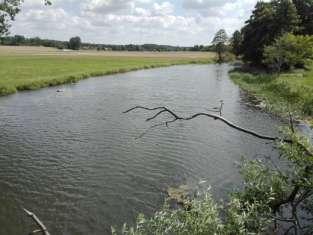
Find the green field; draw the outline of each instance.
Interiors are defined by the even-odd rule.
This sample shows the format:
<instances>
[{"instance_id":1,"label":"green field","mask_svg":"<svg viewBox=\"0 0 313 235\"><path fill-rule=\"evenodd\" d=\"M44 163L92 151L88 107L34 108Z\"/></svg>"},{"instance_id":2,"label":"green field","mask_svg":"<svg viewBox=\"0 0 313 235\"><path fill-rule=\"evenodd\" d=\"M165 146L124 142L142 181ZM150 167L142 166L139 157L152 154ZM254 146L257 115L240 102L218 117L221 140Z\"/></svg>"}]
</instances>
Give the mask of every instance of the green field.
<instances>
[{"instance_id":1,"label":"green field","mask_svg":"<svg viewBox=\"0 0 313 235\"><path fill-rule=\"evenodd\" d=\"M297 70L290 73L283 73L278 76L276 75L260 74L254 75L250 73L236 72L231 72L231 77L235 83L239 85L242 88L266 103L266 106L269 111L282 115L286 115L287 113L291 112L299 118L304 118L308 120L312 123L313 115L313 65L311 65L308 70Z\"/></svg>"},{"instance_id":2,"label":"green field","mask_svg":"<svg viewBox=\"0 0 313 235\"><path fill-rule=\"evenodd\" d=\"M52 86L68 83L76 82L82 79L90 77L130 71L135 70L182 64L197 63L208 63L213 61L214 54L209 53L173 52L174 53L160 52L105 52L85 51L81 52L63 51L48 48L16 47L0 47L0 95L5 95L14 93L18 91L39 89L43 87Z\"/></svg>"}]
</instances>

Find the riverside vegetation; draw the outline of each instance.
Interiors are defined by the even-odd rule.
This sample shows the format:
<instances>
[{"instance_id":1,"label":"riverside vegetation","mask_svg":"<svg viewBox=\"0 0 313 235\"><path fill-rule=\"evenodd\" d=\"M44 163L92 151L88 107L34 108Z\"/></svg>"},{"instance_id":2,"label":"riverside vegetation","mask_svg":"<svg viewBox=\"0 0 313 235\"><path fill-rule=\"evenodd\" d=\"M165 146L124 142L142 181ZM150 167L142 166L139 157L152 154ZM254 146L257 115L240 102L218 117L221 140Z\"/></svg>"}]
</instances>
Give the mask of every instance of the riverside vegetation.
<instances>
[{"instance_id":1,"label":"riverside vegetation","mask_svg":"<svg viewBox=\"0 0 313 235\"><path fill-rule=\"evenodd\" d=\"M245 90L254 95L265 102L268 109L283 116L290 113L295 114L298 118L311 120L313 115L313 66L312 62L313 58L313 18L312 14L313 10L313 0L283 0L277 1L273 0L269 2L258 2L250 18L242 29L234 33L232 38L233 52L245 62L245 69L232 73L231 76L236 83Z\"/></svg>"},{"instance_id":2,"label":"riverside vegetation","mask_svg":"<svg viewBox=\"0 0 313 235\"><path fill-rule=\"evenodd\" d=\"M313 65L312 61L313 57L313 36L304 36L287 33L276 40L272 45L265 47L263 64L275 73L270 73L263 70L254 70L250 68L235 70L231 74L232 79L241 87L261 100L265 103L268 110L283 116L287 114L291 113L301 119L311 120L313 115Z\"/></svg>"},{"instance_id":3,"label":"riverside vegetation","mask_svg":"<svg viewBox=\"0 0 313 235\"><path fill-rule=\"evenodd\" d=\"M231 73L231 77L235 83L239 85L242 89L255 96L260 100L264 102L267 110L280 115L285 116L290 112L299 119L305 119L313 126L313 73L313 67L312 65L306 70L296 70L279 74L260 74L234 71Z\"/></svg>"}]
</instances>

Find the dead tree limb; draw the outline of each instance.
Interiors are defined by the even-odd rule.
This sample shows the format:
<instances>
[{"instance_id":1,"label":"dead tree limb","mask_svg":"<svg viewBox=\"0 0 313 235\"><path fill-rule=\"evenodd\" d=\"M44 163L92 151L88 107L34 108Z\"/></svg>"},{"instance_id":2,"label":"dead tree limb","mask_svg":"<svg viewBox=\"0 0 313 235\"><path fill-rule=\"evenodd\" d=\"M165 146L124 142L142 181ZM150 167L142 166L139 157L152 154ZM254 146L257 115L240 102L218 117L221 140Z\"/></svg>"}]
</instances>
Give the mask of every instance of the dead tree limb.
<instances>
[{"instance_id":1,"label":"dead tree limb","mask_svg":"<svg viewBox=\"0 0 313 235\"><path fill-rule=\"evenodd\" d=\"M39 230L35 230L29 234L33 234L40 233L40 232L44 235L50 235L50 234L45 226L37 216L32 212L31 212L24 208L25 209L23 209L26 214L33 220L40 229Z\"/></svg>"},{"instance_id":2,"label":"dead tree limb","mask_svg":"<svg viewBox=\"0 0 313 235\"><path fill-rule=\"evenodd\" d=\"M275 141L281 140L281 138L277 137L273 137L260 134L254 131L246 129L236 125L235 124L219 115L212 114L208 113L197 113L191 116L187 117L183 117L179 116L168 108L164 107L149 108L141 106L136 106L124 112L124 113L128 113L135 110L140 109L150 111L154 111L158 110L160 111L153 116L147 119L146 120L146 121L150 121L157 118L158 117L163 113L167 113L173 116L173 120L158 124L158 126L164 125L169 126L167 125L176 121L188 121L202 116L203 117L208 117L215 120L218 120L235 129L253 136L262 139L266 140ZM291 140L287 139L283 139L284 142L291 142Z\"/></svg>"},{"instance_id":3,"label":"dead tree limb","mask_svg":"<svg viewBox=\"0 0 313 235\"><path fill-rule=\"evenodd\" d=\"M279 141L290 144L295 144L293 140L284 138L278 137L269 136L258 133L252 130L247 129L239 126L228 120L219 115L208 113L200 113L192 114L194 115L188 117L184 117L180 116L173 111L164 106L152 108L141 106L136 106L122 113L129 113L136 110L157 111L158 111L156 114L145 120L148 122L153 120L157 118L162 114L166 113L172 116L173 118L172 120L166 121L162 123L160 123L150 127L146 132L141 135L141 137L149 130L153 128L161 126L166 126L166 127L170 126L168 125L177 121L189 121L195 119L199 117L206 117L210 118L214 120L218 120L222 122L228 126L235 129L239 131L250 135L260 139L272 141ZM298 142L299 143L296 143L307 155L312 157L313 153L302 144Z\"/></svg>"}]
</instances>

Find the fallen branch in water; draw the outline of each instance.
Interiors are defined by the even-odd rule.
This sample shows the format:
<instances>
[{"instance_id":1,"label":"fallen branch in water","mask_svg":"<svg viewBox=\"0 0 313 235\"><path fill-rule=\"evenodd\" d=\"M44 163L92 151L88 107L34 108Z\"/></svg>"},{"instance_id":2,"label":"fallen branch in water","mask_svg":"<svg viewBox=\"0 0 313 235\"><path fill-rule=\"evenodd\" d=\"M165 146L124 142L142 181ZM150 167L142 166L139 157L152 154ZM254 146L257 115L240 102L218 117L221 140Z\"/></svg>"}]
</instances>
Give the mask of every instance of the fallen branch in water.
<instances>
[{"instance_id":1,"label":"fallen branch in water","mask_svg":"<svg viewBox=\"0 0 313 235\"><path fill-rule=\"evenodd\" d=\"M31 212L24 208L25 209L23 209L26 214L31 218L32 218L32 219L40 229L39 230L35 230L30 233L31 234L42 233L44 235L50 235L50 234L45 226L35 214Z\"/></svg>"},{"instance_id":2,"label":"fallen branch in water","mask_svg":"<svg viewBox=\"0 0 313 235\"><path fill-rule=\"evenodd\" d=\"M128 113L135 110L140 109L151 111L161 110L153 116L147 119L146 120L146 121L150 121L157 118L159 116L163 113L167 113L173 116L173 120L168 121L152 126L153 127L160 126L164 125L168 127L169 124L174 122L177 121L188 121L202 116L212 118L212 119L221 121L227 125L235 129L253 136L262 139L266 140L275 141L282 140L278 137L273 137L260 134L251 130L246 129L238 126L219 115L207 113L197 113L189 117L183 117L179 116L169 109L165 107L148 108L146 107L140 106L136 106L124 112L124 113ZM283 139L284 142L291 142L291 140L287 139Z\"/></svg>"},{"instance_id":3,"label":"fallen branch in water","mask_svg":"<svg viewBox=\"0 0 313 235\"><path fill-rule=\"evenodd\" d=\"M173 111L165 107L158 107L152 108L141 106L136 106L124 112L125 114L136 110L157 111L158 111L156 114L145 120L148 122L155 119L160 116L160 115L165 113L170 114L173 118L174 119L168 121L151 126L147 131L140 135L139 139L140 138L144 135L150 130L156 127L163 126L169 127L169 124L173 123L177 121L189 121L195 119L199 117L207 117L216 120L218 120L224 123L230 127L235 129L239 131L250 135L260 139L272 141L280 141L286 143L292 144L294 141L290 139L275 137L264 135L248 129L241 127L222 117L220 111L220 115L208 113L200 113L192 114L194 115L188 117L184 117L180 116ZM313 156L313 153L302 144L301 143L297 143L303 150L308 156Z\"/></svg>"}]
</instances>

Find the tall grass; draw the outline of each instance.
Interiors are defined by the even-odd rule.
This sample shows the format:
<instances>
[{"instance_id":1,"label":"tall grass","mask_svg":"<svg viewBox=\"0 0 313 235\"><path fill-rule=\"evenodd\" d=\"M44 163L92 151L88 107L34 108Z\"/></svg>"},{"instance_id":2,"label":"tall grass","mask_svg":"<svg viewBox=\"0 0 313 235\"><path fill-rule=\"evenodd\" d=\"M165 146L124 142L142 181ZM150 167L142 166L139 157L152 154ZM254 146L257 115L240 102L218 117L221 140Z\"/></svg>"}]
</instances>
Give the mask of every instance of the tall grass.
<instances>
[{"instance_id":1,"label":"tall grass","mask_svg":"<svg viewBox=\"0 0 313 235\"><path fill-rule=\"evenodd\" d=\"M237 72L232 72L231 77L235 83L236 83L245 90L266 102L268 110L280 114L285 114L291 111L300 117L313 116L313 65L310 71L304 71L278 75L260 74L253 75L249 73Z\"/></svg>"}]
</instances>

